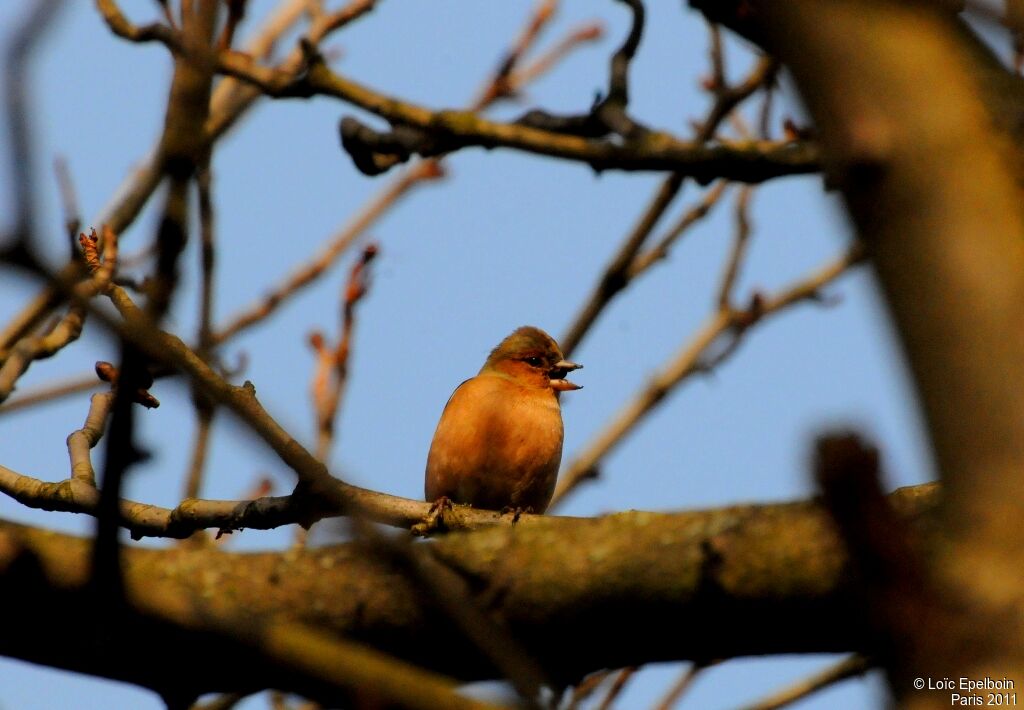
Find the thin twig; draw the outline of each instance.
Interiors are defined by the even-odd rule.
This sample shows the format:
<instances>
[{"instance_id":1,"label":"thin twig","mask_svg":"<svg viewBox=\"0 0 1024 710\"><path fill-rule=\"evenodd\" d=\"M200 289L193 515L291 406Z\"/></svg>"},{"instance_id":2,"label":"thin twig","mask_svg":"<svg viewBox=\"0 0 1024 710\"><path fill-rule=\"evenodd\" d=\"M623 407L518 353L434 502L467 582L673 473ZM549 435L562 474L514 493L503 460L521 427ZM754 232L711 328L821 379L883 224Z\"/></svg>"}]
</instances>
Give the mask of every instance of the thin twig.
<instances>
[{"instance_id":1,"label":"thin twig","mask_svg":"<svg viewBox=\"0 0 1024 710\"><path fill-rule=\"evenodd\" d=\"M386 136L389 146L400 140L403 147L399 154L389 149L381 166L372 156L372 146L381 137L355 118L347 117L342 124L344 143L362 170L375 174L410 158L415 153L427 158L474 146L503 147L585 163L596 169L685 171L700 181L720 177L746 182L760 182L781 176L818 171L819 166L817 145L755 141L738 144L721 141L712 146L684 140L660 131L639 131L632 121L617 120L616 102L606 101L607 118L616 122L616 132L626 131L630 140L607 139L599 140L524 124L491 121L472 111L433 111L422 106L388 96L356 82L330 69L311 44L304 45L308 61L307 71L299 77L292 73L258 65L238 53L224 52L206 56L221 73L247 81L273 98L332 97L375 114L391 123L413 129ZM115 32L134 41L159 41L175 52L182 51L174 34L136 26L121 20L107 22ZM643 140L643 150L637 150L633 140ZM630 6L639 6L638 0L632 0ZM109 0L96 0L111 5Z\"/></svg>"},{"instance_id":2,"label":"thin twig","mask_svg":"<svg viewBox=\"0 0 1024 710\"><path fill-rule=\"evenodd\" d=\"M734 352L744 334L753 326L799 302L819 297L821 289L863 258L863 250L855 245L843 255L773 296L756 296L745 311L719 307L683 347L605 427L570 464L559 478L552 504L557 504L580 483L597 475L599 462L649 413L676 387L694 374L706 371ZM709 363L704 360L724 335L732 338L728 346Z\"/></svg>"},{"instance_id":3,"label":"thin twig","mask_svg":"<svg viewBox=\"0 0 1024 710\"><path fill-rule=\"evenodd\" d=\"M196 499L200 497L204 470L208 456L211 431L214 409L210 406L198 406L196 410L196 424L188 471L183 492L184 499Z\"/></svg>"},{"instance_id":4,"label":"thin twig","mask_svg":"<svg viewBox=\"0 0 1024 710\"><path fill-rule=\"evenodd\" d=\"M259 89L241 80L226 76L215 90L211 102L210 116L206 125L206 134L212 139L220 136L236 123L263 94ZM289 0L272 15L245 48L244 54L257 60L268 58L272 53L277 42L305 13L309 5L308 0ZM332 13L316 13L304 36L314 46L319 45L330 35L370 12L380 0L353 0ZM300 48L296 47L276 66L279 70L297 76L305 69L305 58Z\"/></svg>"},{"instance_id":5,"label":"thin twig","mask_svg":"<svg viewBox=\"0 0 1024 710\"><path fill-rule=\"evenodd\" d=\"M746 255L751 231L751 225L749 217L749 206L753 188L749 186L743 186L740 190L736 200L735 217L735 229L733 242L728 255L724 271L718 291L716 302L719 308L726 309L731 307L732 294L744 259Z\"/></svg>"},{"instance_id":6,"label":"thin twig","mask_svg":"<svg viewBox=\"0 0 1024 710\"><path fill-rule=\"evenodd\" d=\"M587 22L572 30L561 40L540 56L521 69L512 71L509 82L513 93L533 80L549 71L568 54L582 44L600 39L604 33L604 27L598 22Z\"/></svg>"},{"instance_id":7,"label":"thin twig","mask_svg":"<svg viewBox=\"0 0 1024 710\"><path fill-rule=\"evenodd\" d=\"M714 98L712 106L704 120L695 127L696 139L701 142L709 141L713 138L719 125L740 104L762 87L770 87L778 70L778 62L770 57L761 57L751 72L741 82L730 86L727 79L720 31L717 25L709 24L710 46L709 52L713 73L704 85Z\"/></svg>"},{"instance_id":8,"label":"thin twig","mask_svg":"<svg viewBox=\"0 0 1024 710\"><path fill-rule=\"evenodd\" d=\"M611 670L601 670L590 674L574 687L572 694L567 705L566 710L578 710L580 704L593 694L611 674Z\"/></svg>"},{"instance_id":9,"label":"thin twig","mask_svg":"<svg viewBox=\"0 0 1024 710\"><path fill-rule=\"evenodd\" d=\"M853 654L819 672L748 706L745 710L776 710L798 701L820 690L847 679L861 675L871 669L871 662L866 658L858 654Z\"/></svg>"},{"instance_id":10,"label":"thin twig","mask_svg":"<svg viewBox=\"0 0 1024 710\"><path fill-rule=\"evenodd\" d=\"M721 196L728 182L721 179L697 206L690 209L659 241L656 246L644 252L640 251L656 225L684 184L685 172L674 172L664 179L634 229L627 235L560 343L566 355L574 351L609 302L633 280L656 262L666 257L671 247L692 224L704 217ZM736 87L726 86L720 45L713 41L711 59L715 74L712 87L715 97L713 105L697 132L697 140L703 142L710 139L721 122L744 100L751 95L767 81L774 69L766 61L762 62ZM716 26L711 26L713 40L718 36Z\"/></svg>"},{"instance_id":11,"label":"thin twig","mask_svg":"<svg viewBox=\"0 0 1024 710\"><path fill-rule=\"evenodd\" d=\"M117 233L123 233L138 215L162 180L162 162L159 150L155 147L116 191L112 199L94 222L108 225ZM210 103L210 114L205 127L206 143L210 145L236 123L262 94L259 90L239 80L227 78L218 84ZM51 311L63 300L59 290L52 285L44 288L26 308L0 332L0 362L4 361L14 343L38 327ZM272 15L246 48L248 56L261 58L269 55L280 37L303 15L306 0L291 0ZM346 6L314 23L308 34L308 39L316 45L330 33L363 15L374 7L376 0L354 0ZM108 22L127 24L114 3L103 0L97 0L97 6ZM54 277L57 283L73 282L81 276L81 266L73 260ZM297 75L303 66L302 53L297 47L279 67L283 71ZM19 82L8 81L7 86L21 86ZM16 165L28 165L25 161L15 160ZM25 184L24 180L14 180L15 185Z\"/></svg>"},{"instance_id":12,"label":"thin twig","mask_svg":"<svg viewBox=\"0 0 1024 710\"><path fill-rule=\"evenodd\" d=\"M577 347L605 307L629 282L629 268L639 250L683 185L684 177L682 173L673 173L663 180L653 198L634 228L626 237L599 280L565 336L559 341L565 354L570 355Z\"/></svg>"},{"instance_id":13,"label":"thin twig","mask_svg":"<svg viewBox=\"0 0 1024 710\"><path fill-rule=\"evenodd\" d=\"M485 84L478 96L470 105L470 110L478 111L492 104L498 99L509 95L513 92L512 73L522 57L536 41L553 16L557 7L557 0L539 0L532 16L523 28L519 37L513 42L512 46L500 63L492 79Z\"/></svg>"},{"instance_id":14,"label":"thin twig","mask_svg":"<svg viewBox=\"0 0 1024 710\"><path fill-rule=\"evenodd\" d=\"M19 396L11 398L0 406L0 416L31 407L95 389L99 384L94 374L90 373L89 375L70 378L65 380L26 390Z\"/></svg>"},{"instance_id":15,"label":"thin twig","mask_svg":"<svg viewBox=\"0 0 1024 710\"><path fill-rule=\"evenodd\" d=\"M327 461L336 438L336 423L337 413L347 385L356 306L367 293L369 285L369 265L379 252L375 243L365 246L363 253L353 266L343 292L342 303L342 332L336 347L328 347L323 332L315 331L309 337L309 343L313 349L316 359L311 387L311 393L316 419L316 441L315 456L322 461ZM308 538L308 528L300 526L296 531L294 542L296 549L305 546Z\"/></svg>"},{"instance_id":16,"label":"thin twig","mask_svg":"<svg viewBox=\"0 0 1024 710\"><path fill-rule=\"evenodd\" d=\"M66 158L58 157L54 161L54 170L57 180L64 217L64 222L70 250L69 258L74 259L78 254L78 235L81 224L77 195Z\"/></svg>"},{"instance_id":17,"label":"thin twig","mask_svg":"<svg viewBox=\"0 0 1024 710\"><path fill-rule=\"evenodd\" d=\"M670 228L654 246L637 255L631 263L626 275L628 279L634 279L659 261L665 259L676 242L692 227L707 216L725 193L730 185L727 181L720 180L707 190L699 201L682 214L675 224Z\"/></svg>"},{"instance_id":18,"label":"thin twig","mask_svg":"<svg viewBox=\"0 0 1024 710\"><path fill-rule=\"evenodd\" d=\"M312 395L315 407L317 424L317 440L316 457L326 462L336 435L335 424L337 412L348 380L350 355L352 346L352 336L355 324L355 308L368 292L369 282L369 265L379 252L376 244L369 244L350 271L349 278L344 290L342 302L342 332L337 345L333 349L326 346L324 336L318 331L310 336L310 343L318 357L312 387Z\"/></svg>"},{"instance_id":19,"label":"thin twig","mask_svg":"<svg viewBox=\"0 0 1024 710\"><path fill-rule=\"evenodd\" d=\"M654 710L671 710L683 695L690 687L701 671L708 667L706 664L695 663L691 663L681 674L654 708Z\"/></svg>"},{"instance_id":20,"label":"thin twig","mask_svg":"<svg viewBox=\"0 0 1024 710\"><path fill-rule=\"evenodd\" d=\"M43 335L22 337L14 346L0 368L0 403L4 402L12 393L17 382L34 361L50 357L79 338L85 321L86 308L82 300L73 300L65 316L52 324ZM92 278L72 288L79 299L86 299L104 290L112 279L117 262L117 240L111 235L103 240L103 255L101 261L98 243L99 239L94 230L90 236L81 235L80 240L88 267L92 272Z\"/></svg>"},{"instance_id":21,"label":"thin twig","mask_svg":"<svg viewBox=\"0 0 1024 710\"><path fill-rule=\"evenodd\" d=\"M617 673L613 682L602 702L598 707L598 710L609 710L627 683L633 676L638 668L630 666L622 669Z\"/></svg>"},{"instance_id":22,"label":"thin twig","mask_svg":"<svg viewBox=\"0 0 1024 710\"><path fill-rule=\"evenodd\" d=\"M212 197L212 174L209 160L204 160L196 179L198 197L201 247L200 252L200 309L196 351L199 356L208 359L212 356L212 335L211 328L214 297L214 280L216 255L214 203ZM202 485L203 474L209 450L209 444L215 408L200 392L193 391L193 397L196 413L194 443L184 486L184 495L186 499L199 497Z\"/></svg>"},{"instance_id":23,"label":"thin twig","mask_svg":"<svg viewBox=\"0 0 1024 710\"><path fill-rule=\"evenodd\" d=\"M440 178L443 174L432 165L420 163L405 171L364 207L328 244L314 260L303 266L265 296L255 303L243 309L229 320L227 324L215 331L210 340L215 345L219 345L247 329L263 321L287 300L312 283L324 273L366 229L408 192L410 188L424 181Z\"/></svg>"},{"instance_id":24,"label":"thin twig","mask_svg":"<svg viewBox=\"0 0 1024 710\"><path fill-rule=\"evenodd\" d=\"M212 334L211 328L214 305L214 280L216 261L215 219L214 204L212 197L212 176L210 164L207 160L199 171L197 178L201 242L200 257L201 274L200 287L200 308L197 340L199 352L206 354L211 345Z\"/></svg>"},{"instance_id":25,"label":"thin twig","mask_svg":"<svg viewBox=\"0 0 1024 710\"><path fill-rule=\"evenodd\" d=\"M53 16L65 5L57 0L38 0L27 12L21 25L12 33L5 57L5 89L4 110L8 130L9 156L7 167L12 192L11 199L14 226L9 234L1 235L0 258L14 264L29 265L36 261L34 240L36 227L33 140L30 99L30 88L34 84L26 77L32 57L44 34L52 25ZM49 311L60 301L53 298L37 298L33 305L37 310L27 309L0 333L0 362L10 355L7 350L38 327Z\"/></svg>"},{"instance_id":26,"label":"thin twig","mask_svg":"<svg viewBox=\"0 0 1024 710\"><path fill-rule=\"evenodd\" d=\"M220 344L267 318L283 303L317 279L383 214L390 209L413 188L427 181L439 179L445 175L440 159L433 158L419 161L403 172L365 205L356 216L331 240L326 248L310 263L302 267L268 294L230 319L228 323L213 335L213 344ZM503 96L520 90L525 82L534 80L554 65L553 59L549 59L543 64L521 74L514 72L523 53L527 52L552 12L543 0L528 23L527 28L508 53L496 72L485 81L474 104L474 109L481 110L489 106ZM563 57L574 47L590 37L585 36L562 42L558 58Z\"/></svg>"},{"instance_id":27,"label":"thin twig","mask_svg":"<svg viewBox=\"0 0 1024 710\"><path fill-rule=\"evenodd\" d=\"M10 158L8 165L14 215L14 226L1 250L5 259L16 263L24 258L19 252L32 250L36 226L35 203L35 179L33 157L33 139L29 90L34 85L27 77L29 65L43 35L52 25L53 17L64 4L56 0L38 0L27 12L23 21L12 35L5 57L5 110L7 121Z\"/></svg>"}]
</instances>

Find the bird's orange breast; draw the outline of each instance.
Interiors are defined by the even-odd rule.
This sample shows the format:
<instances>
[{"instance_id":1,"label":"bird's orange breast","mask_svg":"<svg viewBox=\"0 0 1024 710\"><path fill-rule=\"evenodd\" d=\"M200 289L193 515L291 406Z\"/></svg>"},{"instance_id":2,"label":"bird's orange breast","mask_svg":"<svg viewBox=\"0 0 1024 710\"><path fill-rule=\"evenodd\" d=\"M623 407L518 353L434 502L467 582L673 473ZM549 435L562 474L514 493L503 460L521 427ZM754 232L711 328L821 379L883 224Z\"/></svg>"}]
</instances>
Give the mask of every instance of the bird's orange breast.
<instances>
[{"instance_id":1,"label":"bird's orange breast","mask_svg":"<svg viewBox=\"0 0 1024 710\"><path fill-rule=\"evenodd\" d=\"M428 457L426 475L426 498L433 501L445 495L456 503L467 503L475 507L498 510L508 507L543 513L552 497L561 458L563 430L559 402L552 391L522 386L506 378L494 375L479 375L461 384L446 406L436 430Z\"/></svg>"}]
</instances>

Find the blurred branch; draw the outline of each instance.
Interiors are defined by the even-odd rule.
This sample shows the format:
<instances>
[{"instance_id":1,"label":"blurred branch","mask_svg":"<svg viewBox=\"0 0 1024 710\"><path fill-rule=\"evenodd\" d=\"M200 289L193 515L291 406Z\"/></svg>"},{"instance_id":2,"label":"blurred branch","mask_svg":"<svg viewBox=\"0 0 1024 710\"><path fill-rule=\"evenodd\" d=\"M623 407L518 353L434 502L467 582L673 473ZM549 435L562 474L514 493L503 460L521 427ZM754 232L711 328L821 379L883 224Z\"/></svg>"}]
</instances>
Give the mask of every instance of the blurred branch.
<instances>
[{"instance_id":1,"label":"blurred branch","mask_svg":"<svg viewBox=\"0 0 1024 710\"><path fill-rule=\"evenodd\" d=\"M36 261L34 240L36 228L35 199L35 176L32 150L34 144L30 118L29 89L32 83L27 76L32 55L62 4L55 0L38 0L28 10L21 25L13 32L5 56L5 90L4 105L10 150L10 156L7 167L11 188L11 208L14 213L14 225L9 234L0 235L0 260L16 265L33 267ZM12 321L0 334L0 363L10 356L9 348L37 328L51 308L60 302L54 297L39 298Z\"/></svg>"},{"instance_id":2,"label":"blurred branch","mask_svg":"<svg viewBox=\"0 0 1024 710\"><path fill-rule=\"evenodd\" d=\"M735 211L735 226L733 243L729 251L725 268L718 291L716 302L721 309L731 309L733 292L747 251L751 230L749 215L749 205L753 189L749 186L745 186L740 189L737 197Z\"/></svg>"},{"instance_id":3,"label":"blurred branch","mask_svg":"<svg viewBox=\"0 0 1024 710\"><path fill-rule=\"evenodd\" d=\"M167 105L163 130L157 150L161 169L168 181L168 187L156 237L157 251L156 266L148 290L147 311L158 323L169 309L178 279L178 259L186 244L189 226L189 204L187 189L202 165L208 162L210 146L204 139L203 127L209 112L213 75L212 66L195 59L211 50L218 13L219 0L197 0L194 11L184 6L180 37L182 52L176 56ZM97 0L102 6L107 0Z\"/></svg>"},{"instance_id":4,"label":"blurred branch","mask_svg":"<svg viewBox=\"0 0 1024 710\"><path fill-rule=\"evenodd\" d=\"M588 675L583 678L575 684L566 706L566 710L579 710L580 705L594 694L611 674L612 670L602 669Z\"/></svg>"},{"instance_id":5,"label":"blurred branch","mask_svg":"<svg viewBox=\"0 0 1024 710\"><path fill-rule=\"evenodd\" d=\"M212 354L212 315L214 310L216 251L215 210L212 194L212 168L207 158L200 167L196 177L198 197L200 232L200 290L199 323L196 336L197 354L208 361ZM183 492L186 499L199 497L207 458L215 408L200 392L193 392L193 402L195 409L195 429L193 446ZM220 41L230 45L235 26L229 24L225 27ZM237 8L235 22L239 21L245 8Z\"/></svg>"},{"instance_id":6,"label":"blurred branch","mask_svg":"<svg viewBox=\"0 0 1024 710\"><path fill-rule=\"evenodd\" d=\"M190 459L183 490L183 496L186 500L199 498L202 486L203 472L208 458L214 411L211 405L199 403L196 409L196 420Z\"/></svg>"},{"instance_id":7,"label":"blurred branch","mask_svg":"<svg viewBox=\"0 0 1024 710\"><path fill-rule=\"evenodd\" d=\"M35 361L51 357L68 345L78 339L81 333L85 316L84 309L74 303L68 309L66 314L46 329L46 333L38 336L25 336L17 342L0 368L0 403L4 402L12 393L18 380Z\"/></svg>"},{"instance_id":8,"label":"blurred branch","mask_svg":"<svg viewBox=\"0 0 1024 710\"><path fill-rule=\"evenodd\" d=\"M75 259L78 254L78 236L81 223L81 218L77 195L67 162L63 157L59 157L54 160L54 170L57 180L64 218L64 222L70 250L69 259Z\"/></svg>"},{"instance_id":9,"label":"blurred branch","mask_svg":"<svg viewBox=\"0 0 1024 710\"><path fill-rule=\"evenodd\" d=\"M654 706L654 710L672 710L701 672L708 667L708 664L695 662L689 665L679 676L660 701Z\"/></svg>"},{"instance_id":10,"label":"blurred branch","mask_svg":"<svg viewBox=\"0 0 1024 710\"><path fill-rule=\"evenodd\" d=\"M857 654L852 654L819 672L748 706L745 710L776 710L799 701L819 691L844 680L861 675L870 670L871 664L865 657Z\"/></svg>"},{"instance_id":11,"label":"blurred branch","mask_svg":"<svg viewBox=\"0 0 1024 710\"><path fill-rule=\"evenodd\" d=\"M521 69L511 71L508 82L513 95L536 78L548 72L571 52L583 43L594 41L602 37L604 30L602 25L596 22L591 22L583 24L571 31L562 39L543 54Z\"/></svg>"},{"instance_id":12,"label":"blurred branch","mask_svg":"<svg viewBox=\"0 0 1024 710\"><path fill-rule=\"evenodd\" d=\"M906 352L949 503L943 514L943 535L930 540L925 551L912 550L911 541L872 533L871 521L845 516L844 534L852 546L859 544L861 568L876 571L876 579L861 586L868 623L884 642L879 662L885 667L897 703L939 708L949 700L913 689L913 679L954 673L966 677L1024 677L1024 589L1019 572L1024 563L1018 523L1024 515L1024 416L1024 342L1019 318L1024 296L1024 218L1020 138L1021 80L999 65L966 24L942 4L849 0L828 4L799 0L789 3L765 3L752 18L762 24L763 38L789 67L821 137L829 183L841 190L856 229L867 248ZM861 505L885 515L874 484L863 484ZM941 100L931 90L941 78ZM907 574L912 561L918 574Z\"/></svg>"},{"instance_id":13,"label":"blurred branch","mask_svg":"<svg viewBox=\"0 0 1024 710\"><path fill-rule=\"evenodd\" d=\"M102 261L100 255L99 237L93 229L91 235L82 234L79 241L83 248L85 268L91 272L91 278L70 288L75 298L68 308L66 315L52 324L44 335L23 337L17 341L6 359L0 367L0 403L4 402L13 391L17 381L34 361L50 357L78 339L82 331L86 315L85 301L106 289L113 278L117 262L117 241L109 230L105 230L105 237L102 241Z\"/></svg>"},{"instance_id":14,"label":"blurred branch","mask_svg":"<svg viewBox=\"0 0 1024 710\"><path fill-rule=\"evenodd\" d=\"M608 691L598 707L598 710L610 710L621 692L627 683L633 677L638 667L630 666L621 669L616 675Z\"/></svg>"},{"instance_id":15,"label":"blurred branch","mask_svg":"<svg viewBox=\"0 0 1024 710\"><path fill-rule=\"evenodd\" d=\"M86 376L69 378L65 380L25 390L20 396L13 397L0 406L0 416L72 395L90 391L98 386L95 376L91 374Z\"/></svg>"},{"instance_id":16,"label":"blurred branch","mask_svg":"<svg viewBox=\"0 0 1024 710\"><path fill-rule=\"evenodd\" d=\"M12 33L5 57L5 97L4 101L10 154L8 169L12 193L13 229L5 235L0 250L0 259L16 264L29 262L35 249L33 242L36 229L35 202L35 175L32 150L34 145L30 119L31 111L29 89L33 84L28 77L29 66L33 55L61 4L56 0L37 0L27 11L22 22Z\"/></svg>"},{"instance_id":17,"label":"blurred branch","mask_svg":"<svg viewBox=\"0 0 1024 710\"><path fill-rule=\"evenodd\" d=\"M421 596L446 616L450 626L478 650L486 661L493 665L500 677L508 680L521 698L518 706L533 710L541 710L540 701L544 688L554 688L551 678L523 644L510 630L502 617L494 613L487 593L479 594L479 588L450 561L434 554L437 548L425 545L416 545L406 536L386 535L357 517L352 523L369 553L405 573L407 580L418 587Z\"/></svg>"},{"instance_id":18,"label":"blurred branch","mask_svg":"<svg viewBox=\"0 0 1024 710\"><path fill-rule=\"evenodd\" d=\"M667 258L671 249L679 238L683 235L694 225L705 218L719 201L730 185L727 181L718 181L706 191L701 199L682 214L675 224L662 237L654 246L636 255L630 264L626 274L627 279L635 278L659 261Z\"/></svg>"},{"instance_id":19,"label":"blurred branch","mask_svg":"<svg viewBox=\"0 0 1024 710\"><path fill-rule=\"evenodd\" d=\"M540 0L531 17L498 66L491 81L487 82L477 98L471 104L473 110L479 110L493 103L498 99L512 95L515 90L511 77L513 71L523 56L536 41L555 13L558 4L556 0Z\"/></svg>"}]
</instances>

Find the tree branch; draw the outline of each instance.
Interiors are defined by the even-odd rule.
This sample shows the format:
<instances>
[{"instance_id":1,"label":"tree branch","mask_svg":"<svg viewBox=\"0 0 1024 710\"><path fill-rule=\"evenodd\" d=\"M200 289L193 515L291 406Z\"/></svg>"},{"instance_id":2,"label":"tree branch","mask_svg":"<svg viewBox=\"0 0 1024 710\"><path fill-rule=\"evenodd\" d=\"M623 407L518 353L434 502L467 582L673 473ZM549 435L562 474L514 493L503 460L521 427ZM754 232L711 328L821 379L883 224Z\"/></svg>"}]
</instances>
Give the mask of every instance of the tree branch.
<instances>
[{"instance_id":1,"label":"tree branch","mask_svg":"<svg viewBox=\"0 0 1024 710\"><path fill-rule=\"evenodd\" d=\"M308 68L303 75L258 65L242 54L223 52L211 56L221 73L253 84L269 96L307 98L318 95L333 97L378 115L401 130L390 134L379 134L353 118L346 118L341 127L342 139L360 170L375 175L416 153L424 157L438 156L466 147L504 147L586 163L599 172L606 169L680 171L704 184L718 177L743 182L759 182L781 176L816 172L819 168L816 145L805 143L778 143L767 141L722 142L709 146L677 139L663 132L652 131L621 144L532 127L528 116L516 123L491 122L474 112L446 110L435 111L379 93L329 69L310 42L304 43ZM159 41L173 51L182 52L181 42L169 28L137 28L123 18L105 17L114 32L132 41ZM393 155L381 165L373 155L379 152ZM112 5L110 0L97 1Z\"/></svg>"},{"instance_id":2,"label":"tree branch","mask_svg":"<svg viewBox=\"0 0 1024 710\"><path fill-rule=\"evenodd\" d=\"M661 661L756 654L865 650L865 631L851 611L845 553L828 517L816 504L804 502L677 513L626 512L595 519L539 518L536 523L447 535L429 544L431 556L468 580L477 600L510 629L558 683L572 683L590 671ZM137 643L111 647L109 655L89 653L88 614L54 615L52 609L74 604L88 580L89 540L0 522L0 602L18 610L0 637L0 654L158 688L173 680L193 691L241 690L268 685L293 690L296 680L250 649L243 651L204 621L210 608L224 619L243 612L256 629L270 620L318 628L322 634L336 634L429 669L463 680L494 677L495 670L461 634L449 634L447 616L427 601L418 586L399 569L351 544L287 553L231 554L215 549L124 550L123 565L129 627L146 648L141 654ZM936 485L900 489L888 498L900 519L915 527L930 525L939 497ZM191 658L187 675L172 659ZM665 634L666 626L686 629L686 634Z\"/></svg>"}]
</instances>

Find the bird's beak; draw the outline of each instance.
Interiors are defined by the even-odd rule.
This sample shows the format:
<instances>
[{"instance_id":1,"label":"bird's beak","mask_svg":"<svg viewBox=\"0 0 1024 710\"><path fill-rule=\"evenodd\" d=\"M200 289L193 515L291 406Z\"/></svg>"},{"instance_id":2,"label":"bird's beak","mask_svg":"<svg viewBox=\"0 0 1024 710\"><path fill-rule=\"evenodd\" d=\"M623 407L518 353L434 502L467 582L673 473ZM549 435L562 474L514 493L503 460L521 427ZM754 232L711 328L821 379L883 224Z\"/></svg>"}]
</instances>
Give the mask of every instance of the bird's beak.
<instances>
[{"instance_id":1,"label":"bird's beak","mask_svg":"<svg viewBox=\"0 0 1024 710\"><path fill-rule=\"evenodd\" d=\"M584 367L583 366L563 359L554 365L549 374L549 381L552 388L557 391L567 391L579 389L583 387L564 379L567 373Z\"/></svg>"}]
</instances>

